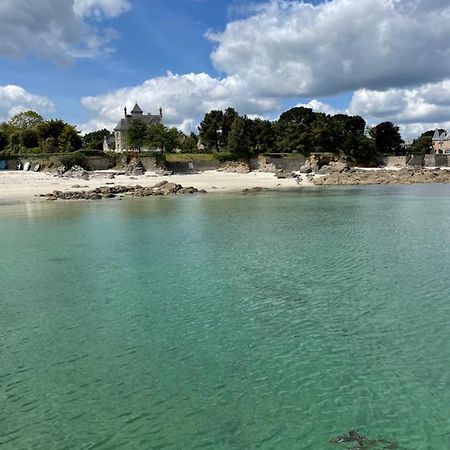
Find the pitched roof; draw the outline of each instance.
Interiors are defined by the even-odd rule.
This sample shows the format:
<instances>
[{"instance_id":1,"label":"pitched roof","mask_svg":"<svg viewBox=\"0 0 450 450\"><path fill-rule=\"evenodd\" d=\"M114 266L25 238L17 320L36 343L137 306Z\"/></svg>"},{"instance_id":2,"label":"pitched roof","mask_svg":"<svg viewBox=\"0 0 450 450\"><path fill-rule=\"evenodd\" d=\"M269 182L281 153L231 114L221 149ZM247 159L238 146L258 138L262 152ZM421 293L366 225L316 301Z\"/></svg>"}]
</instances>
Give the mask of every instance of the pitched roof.
<instances>
[{"instance_id":1,"label":"pitched roof","mask_svg":"<svg viewBox=\"0 0 450 450\"><path fill-rule=\"evenodd\" d=\"M142 110L136 102L131 112L131 114L143 114L143 111Z\"/></svg>"},{"instance_id":2,"label":"pitched roof","mask_svg":"<svg viewBox=\"0 0 450 450\"><path fill-rule=\"evenodd\" d=\"M439 131L437 128L435 131L432 139L435 141L440 140L440 136Z\"/></svg>"},{"instance_id":3,"label":"pitched roof","mask_svg":"<svg viewBox=\"0 0 450 450\"><path fill-rule=\"evenodd\" d=\"M147 115L142 115L138 117L132 117L122 118L118 123L114 131L127 131L131 122L134 120L140 120L146 124L147 125L155 124L159 124L162 123L162 119L160 115L153 115L149 114Z\"/></svg>"}]
</instances>

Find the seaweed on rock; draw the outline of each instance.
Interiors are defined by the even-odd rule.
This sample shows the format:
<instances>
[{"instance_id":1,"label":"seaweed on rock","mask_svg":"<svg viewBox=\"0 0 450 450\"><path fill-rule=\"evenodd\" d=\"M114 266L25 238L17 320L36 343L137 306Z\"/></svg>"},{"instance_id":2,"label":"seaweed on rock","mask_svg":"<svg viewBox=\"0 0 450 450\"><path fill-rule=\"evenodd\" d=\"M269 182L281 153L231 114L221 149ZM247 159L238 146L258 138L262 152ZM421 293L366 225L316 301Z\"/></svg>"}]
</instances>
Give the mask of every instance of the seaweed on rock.
<instances>
[{"instance_id":1,"label":"seaweed on rock","mask_svg":"<svg viewBox=\"0 0 450 450\"><path fill-rule=\"evenodd\" d=\"M362 435L355 431L349 431L349 433L344 435L338 436L330 440L330 444L341 445L347 446L347 450L364 450L368 449L379 450L388 450L399 449L398 444L386 438L370 439L367 437ZM352 447L348 447L349 443Z\"/></svg>"}]
</instances>

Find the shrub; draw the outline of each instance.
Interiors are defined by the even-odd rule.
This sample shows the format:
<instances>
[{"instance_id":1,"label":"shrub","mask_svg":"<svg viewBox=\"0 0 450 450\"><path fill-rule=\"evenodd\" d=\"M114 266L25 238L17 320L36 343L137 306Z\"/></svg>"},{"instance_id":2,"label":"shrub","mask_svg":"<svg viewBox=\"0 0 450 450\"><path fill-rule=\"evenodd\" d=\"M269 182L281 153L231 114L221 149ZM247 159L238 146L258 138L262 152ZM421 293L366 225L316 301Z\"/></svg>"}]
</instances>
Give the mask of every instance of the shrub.
<instances>
[{"instance_id":1,"label":"shrub","mask_svg":"<svg viewBox=\"0 0 450 450\"><path fill-rule=\"evenodd\" d=\"M220 152L215 154L215 157L218 161L222 162L231 161L248 160L248 156L244 154L231 152Z\"/></svg>"},{"instance_id":2,"label":"shrub","mask_svg":"<svg viewBox=\"0 0 450 450\"><path fill-rule=\"evenodd\" d=\"M82 154L77 152L78 153L74 153L62 155L58 157L58 160L60 164L65 166L65 168L69 170L70 169L74 166L76 165L81 167L85 169L87 168L87 164L88 162L86 156Z\"/></svg>"}]
</instances>

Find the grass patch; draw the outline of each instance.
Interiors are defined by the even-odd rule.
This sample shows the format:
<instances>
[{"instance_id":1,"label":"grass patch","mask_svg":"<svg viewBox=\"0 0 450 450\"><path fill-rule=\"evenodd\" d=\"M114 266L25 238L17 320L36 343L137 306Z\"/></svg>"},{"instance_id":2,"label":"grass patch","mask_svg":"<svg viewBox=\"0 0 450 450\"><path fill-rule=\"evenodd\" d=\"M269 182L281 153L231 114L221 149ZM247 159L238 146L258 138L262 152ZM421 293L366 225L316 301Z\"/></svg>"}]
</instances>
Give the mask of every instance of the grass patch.
<instances>
[{"instance_id":1,"label":"grass patch","mask_svg":"<svg viewBox=\"0 0 450 450\"><path fill-rule=\"evenodd\" d=\"M215 159L216 159L221 162L233 161L248 160L248 155L238 153L230 152L221 152L214 154Z\"/></svg>"},{"instance_id":2,"label":"grass patch","mask_svg":"<svg viewBox=\"0 0 450 450\"><path fill-rule=\"evenodd\" d=\"M185 162L206 161L215 161L215 154L209 153L166 153L165 156L167 162L175 163L180 162Z\"/></svg>"}]
</instances>

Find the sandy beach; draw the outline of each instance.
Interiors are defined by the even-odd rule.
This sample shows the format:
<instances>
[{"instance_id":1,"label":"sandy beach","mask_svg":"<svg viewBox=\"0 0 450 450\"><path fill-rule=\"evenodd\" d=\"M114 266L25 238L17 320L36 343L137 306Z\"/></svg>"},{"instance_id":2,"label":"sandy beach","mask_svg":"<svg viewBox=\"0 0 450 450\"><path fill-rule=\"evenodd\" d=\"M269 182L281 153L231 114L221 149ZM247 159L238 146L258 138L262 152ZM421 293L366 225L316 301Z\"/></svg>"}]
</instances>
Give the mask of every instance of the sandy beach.
<instances>
[{"instance_id":1,"label":"sandy beach","mask_svg":"<svg viewBox=\"0 0 450 450\"><path fill-rule=\"evenodd\" d=\"M65 191L71 191L92 189L106 185L112 186L139 185L146 187L152 186L164 180L180 184L185 187L192 186L198 189L203 189L212 194L215 193L236 192L257 187L274 189L279 188L291 188L300 186L313 185L303 176L302 181L299 185L294 178L278 179L273 173L259 172L253 172L245 174L214 171L208 171L197 174L162 176L148 172L142 176L115 175L114 179L108 178L114 171L105 171L91 172L89 180L73 178L58 177L51 173L40 173L17 171L5 171L0 173L0 202L45 201L39 195L51 193L56 190Z\"/></svg>"}]
</instances>

